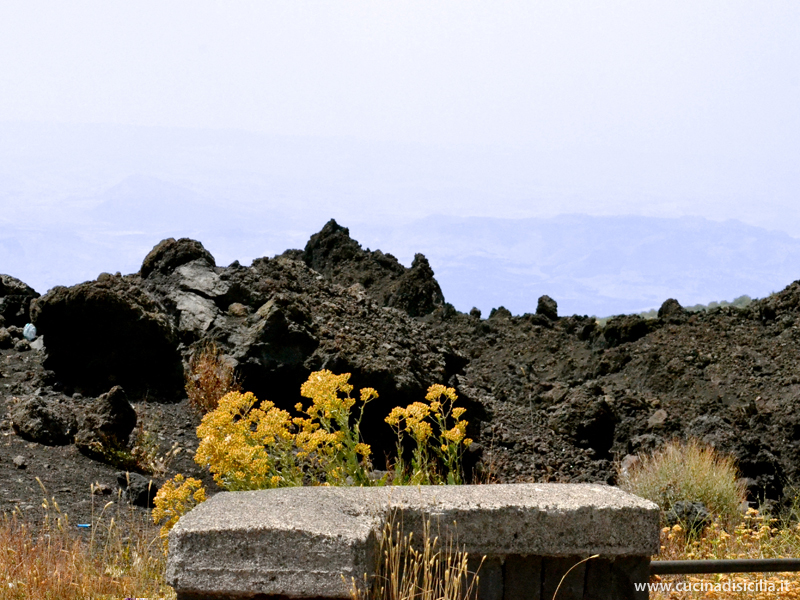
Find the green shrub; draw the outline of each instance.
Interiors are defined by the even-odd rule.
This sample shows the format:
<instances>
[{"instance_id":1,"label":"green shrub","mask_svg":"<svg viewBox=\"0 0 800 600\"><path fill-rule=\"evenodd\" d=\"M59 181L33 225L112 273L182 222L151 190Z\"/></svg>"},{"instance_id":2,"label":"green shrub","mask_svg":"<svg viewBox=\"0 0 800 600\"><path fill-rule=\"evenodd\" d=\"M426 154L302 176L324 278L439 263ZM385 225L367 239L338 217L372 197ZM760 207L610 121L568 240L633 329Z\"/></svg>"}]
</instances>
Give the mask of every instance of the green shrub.
<instances>
[{"instance_id":1,"label":"green shrub","mask_svg":"<svg viewBox=\"0 0 800 600\"><path fill-rule=\"evenodd\" d=\"M735 460L731 457L720 454L713 448L694 441L683 443L674 441L650 455L641 456L639 464L625 472L618 471L618 483L622 489L657 503L664 515L677 501L702 502L711 513L730 523L736 522L740 517L740 507L745 498L744 486L738 481L739 475Z\"/></svg>"}]
</instances>

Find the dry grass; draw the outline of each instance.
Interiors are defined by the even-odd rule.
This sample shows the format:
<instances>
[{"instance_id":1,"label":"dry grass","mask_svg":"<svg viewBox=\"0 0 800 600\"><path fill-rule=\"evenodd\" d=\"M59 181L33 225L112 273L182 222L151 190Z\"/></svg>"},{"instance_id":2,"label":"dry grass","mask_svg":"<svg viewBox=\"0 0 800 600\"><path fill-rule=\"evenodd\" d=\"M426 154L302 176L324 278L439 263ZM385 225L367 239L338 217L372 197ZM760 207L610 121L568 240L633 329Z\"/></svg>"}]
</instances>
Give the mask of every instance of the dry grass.
<instances>
[{"instance_id":1,"label":"dry grass","mask_svg":"<svg viewBox=\"0 0 800 600\"><path fill-rule=\"evenodd\" d=\"M687 536L685 531L678 526L663 529L660 560L726 559L749 558L772 558L797 557L800 553L800 524L777 521L750 509L737 526L727 530L717 521L707 528L700 537ZM653 600L691 600L701 598L713 600L772 600L779 598L800 600L800 573L790 573L758 573L722 574L695 576L663 576L654 580L672 582L754 584L762 580L766 589L762 591L723 592L705 591L664 593L655 591L652 596ZM770 583L774 584L776 589L780 589L781 584L788 585L788 591L778 592L767 590Z\"/></svg>"},{"instance_id":2,"label":"dry grass","mask_svg":"<svg viewBox=\"0 0 800 600\"><path fill-rule=\"evenodd\" d=\"M198 349L192 356L189 363L189 370L185 375L185 389L191 405L203 415L217 409L219 399L229 392L241 390L240 383L233 368L223 360L223 355L217 346L213 343L209 343Z\"/></svg>"},{"instance_id":3,"label":"dry grass","mask_svg":"<svg viewBox=\"0 0 800 600\"><path fill-rule=\"evenodd\" d=\"M733 458L721 455L713 448L694 441L685 443L671 442L654 454L640 457L640 464L627 472L619 472L619 485L622 489L657 503L664 514L678 501L701 501L710 512L731 525L740 519L740 507L745 498L744 486L738 482L738 470Z\"/></svg>"},{"instance_id":4,"label":"dry grass","mask_svg":"<svg viewBox=\"0 0 800 600\"><path fill-rule=\"evenodd\" d=\"M676 501L701 501L715 517L711 525L703 529L689 531L680 525L663 528L660 560L684 560L793 557L800 553L800 525L796 522L797 510L780 522L751 509L744 516L740 511L745 496L742 486L737 483L738 471L733 458L721 455L712 448L692 441L686 443L672 442L650 456L641 456L639 465L629 472L619 474L620 486L631 492L656 502L665 514ZM652 592L652 600L687 600L701 598L719 600L764 600L778 597L800 599L800 574L743 573L739 574L716 574L693 576L671 576L655 577L654 581L707 585L699 591ZM789 591L769 591L770 583L780 590L781 584L789 585ZM746 588L761 581L763 591ZM721 584L716 591L711 585ZM744 591L734 591L740 586Z\"/></svg>"},{"instance_id":5,"label":"dry grass","mask_svg":"<svg viewBox=\"0 0 800 600\"><path fill-rule=\"evenodd\" d=\"M19 512L3 515L0 519L0 600L104 600L140 597L174 599L176 594L163 582L165 561L157 531L140 515L132 511L112 510L113 503L106 504L92 520L92 527L88 539L80 539L78 530L60 510L54 500L42 502L44 513L41 523L32 524Z\"/></svg>"},{"instance_id":6,"label":"dry grass","mask_svg":"<svg viewBox=\"0 0 800 600\"><path fill-rule=\"evenodd\" d=\"M429 521L424 524L423 538L419 544L414 544L413 534L403 535L402 520L397 514L387 522L381 539L377 572L371 582L364 581L360 586L356 581L352 581L351 600L476 600L479 580L478 572L482 559L475 572L469 570L469 557L449 535L443 545L439 537L432 534Z\"/></svg>"}]
</instances>

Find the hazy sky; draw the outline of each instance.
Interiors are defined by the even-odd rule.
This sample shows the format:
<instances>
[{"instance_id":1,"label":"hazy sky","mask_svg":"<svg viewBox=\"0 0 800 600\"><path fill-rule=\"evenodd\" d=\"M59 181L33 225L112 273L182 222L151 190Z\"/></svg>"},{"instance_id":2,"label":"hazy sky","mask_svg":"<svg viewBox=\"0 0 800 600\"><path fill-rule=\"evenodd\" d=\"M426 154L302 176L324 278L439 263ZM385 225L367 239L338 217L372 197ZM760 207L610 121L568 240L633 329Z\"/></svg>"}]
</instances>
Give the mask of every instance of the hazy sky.
<instances>
[{"instance_id":1,"label":"hazy sky","mask_svg":"<svg viewBox=\"0 0 800 600\"><path fill-rule=\"evenodd\" d=\"M4 2L0 8L0 122L89 123L237 130L294 136L338 137L444 146L496 147L489 161L512 155L524 191L496 204L499 215L575 212L730 217L800 235L800 221L793 217L800 179L800 3L785 1L514 1L257 1L28 2ZM547 210L528 210L535 194L545 189L563 192Z\"/></svg>"}]
</instances>

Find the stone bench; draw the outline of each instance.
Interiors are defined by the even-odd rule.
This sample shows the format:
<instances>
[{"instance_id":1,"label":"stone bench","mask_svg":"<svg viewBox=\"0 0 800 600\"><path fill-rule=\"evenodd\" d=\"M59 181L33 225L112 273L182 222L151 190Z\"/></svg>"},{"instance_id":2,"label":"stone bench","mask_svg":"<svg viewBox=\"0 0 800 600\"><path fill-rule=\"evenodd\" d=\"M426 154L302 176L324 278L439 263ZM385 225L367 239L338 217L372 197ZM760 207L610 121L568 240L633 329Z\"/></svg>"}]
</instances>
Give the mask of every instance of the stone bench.
<instances>
[{"instance_id":1,"label":"stone bench","mask_svg":"<svg viewBox=\"0 0 800 600\"><path fill-rule=\"evenodd\" d=\"M480 569L480 600L550 600L563 574L578 561L594 554L601 555L576 567L565 580L556 600L619 600L648 598L647 591L634 591L634 583L648 582L650 557L659 551L659 514L657 505L610 486L591 484L503 484L483 485L361 488L308 487L218 494L183 517L170 533L167 579L177 592L178 600L208 600L290 598L347 598L349 581L374 573L378 552L378 541L393 510L402 517L404 533L413 532L419 540L426 518L440 535L452 535L474 561L487 557Z\"/></svg>"}]
</instances>

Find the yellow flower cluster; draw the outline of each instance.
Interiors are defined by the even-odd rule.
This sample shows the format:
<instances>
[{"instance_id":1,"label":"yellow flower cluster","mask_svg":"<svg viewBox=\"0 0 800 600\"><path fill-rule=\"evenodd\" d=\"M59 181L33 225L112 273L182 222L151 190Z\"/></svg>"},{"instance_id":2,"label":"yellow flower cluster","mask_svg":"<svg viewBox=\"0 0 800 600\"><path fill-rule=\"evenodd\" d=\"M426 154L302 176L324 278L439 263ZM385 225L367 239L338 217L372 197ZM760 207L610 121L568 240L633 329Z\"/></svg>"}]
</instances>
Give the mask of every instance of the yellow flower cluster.
<instances>
[{"instance_id":1,"label":"yellow flower cluster","mask_svg":"<svg viewBox=\"0 0 800 600\"><path fill-rule=\"evenodd\" d=\"M289 413L274 406L273 402L265 401L256 407L258 401L252 393L231 392L221 398L217 409L205 415L197 431L200 443L194 459L198 464L208 468L219 486L230 491L260 489L285 485L296 485L303 474L294 464L292 453L294 438L292 431L292 421Z\"/></svg>"},{"instance_id":2,"label":"yellow flower cluster","mask_svg":"<svg viewBox=\"0 0 800 600\"><path fill-rule=\"evenodd\" d=\"M363 388L360 392L360 413L351 425L351 412L357 400L349 396L354 387L349 383L350 374L337 375L326 369L312 374L301 387L301 394L313 401L307 409L299 402L295 407L297 411L306 415L292 420L298 429L295 439L299 458L305 459L307 472L315 479L329 485L368 485L372 483L369 477L371 448L361 441L360 426L366 404L379 396L373 388Z\"/></svg>"},{"instance_id":3,"label":"yellow flower cluster","mask_svg":"<svg viewBox=\"0 0 800 600\"><path fill-rule=\"evenodd\" d=\"M426 484L439 483L458 484L463 482L462 463L463 450L473 442L465 436L468 422L461 419L467 409L452 406L458 397L454 389L436 383L429 388L425 398L427 402L415 402L404 408L398 407L394 408L385 421L394 428L398 439L397 451L398 457L395 467L395 479L408 484ZM403 461L403 436L407 433L414 442L413 456L409 466ZM429 453L429 448L433 450L434 457Z\"/></svg>"},{"instance_id":4,"label":"yellow flower cluster","mask_svg":"<svg viewBox=\"0 0 800 600\"><path fill-rule=\"evenodd\" d=\"M386 477L376 481L371 479L371 447L362 441L360 427L366 404L379 397L373 388L363 388L359 393L360 410L355 417L351 414L357 401L351 396L350 374L337 375L327 370L313 372L301 388L301 394L312 401L308 408L299 402L294 409L303 416L295 417L268 401L261 402L251 393L231 392L219 399L217 408L204 416L197 431L200 442L194 460L212 473L215 483L225 490L234 491L305 485L381 485L386 483ZM467 421L461 420L466 409L452 406L458 398L454 389L439 385L429 387L425 402L415 402L404 408L394 408L386 419L398 434L398 455L393 483L402 484L461 483L463 479L461 463L463 449L473 442L466 437ZM164 538L179 517L206 497L199 481L178 475L163 486L157 497L157 507L153 514L155 522L166 521L161 531ZM402 438L406 432L415 443L414 457L408 469L403 460Z\"/></svg>"},{"instance_id":5,"label":"yellow flower cluster","mask_svg":"<svg viewBox=\"0 0 800 600\"><path fill-rule=\"evenodd\" d=\"M206 494L201 482L194 478L185 479L182 474L178 474L173 479L166 482L159 490L154 499L154 508L152 512L153 522L157 524L164 521L159 533L166 553L167 547L167 541L169 530L176 524L180 517L192 508L206 500Z\"/></svg>"},{"instance_id":6,"label":"yellow flower cluster","mask_svg":"<svg viewBox=\"0 0 800 600\"><path fill-rule=\"evenodd\" d=\"M313 399L313 403L306 412L311 419L318 417L330 419L343 412L349 412L356 401L348 396L353 389L352 385L348 383L350 374L336 375L326 369L311 374L309 378L301 387L301 396ZM298 411L303 411L302 403L295 406Z\"/></svg>"}]
</instances>

